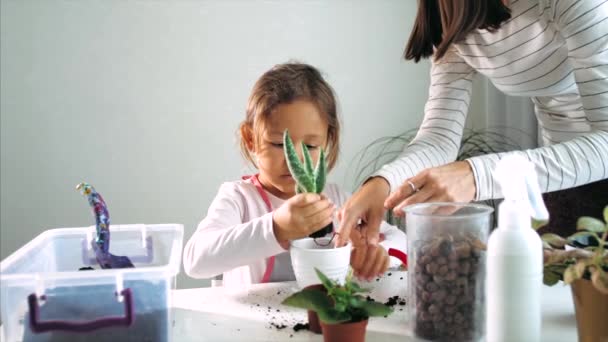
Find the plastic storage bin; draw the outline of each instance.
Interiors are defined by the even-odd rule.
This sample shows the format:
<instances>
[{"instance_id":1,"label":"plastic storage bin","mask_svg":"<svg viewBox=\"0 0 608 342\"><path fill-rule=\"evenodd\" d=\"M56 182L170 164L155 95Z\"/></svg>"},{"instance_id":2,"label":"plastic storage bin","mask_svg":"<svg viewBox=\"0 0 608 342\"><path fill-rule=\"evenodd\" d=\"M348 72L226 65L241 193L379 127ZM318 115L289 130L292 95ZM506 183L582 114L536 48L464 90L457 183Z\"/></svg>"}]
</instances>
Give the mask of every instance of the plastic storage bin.
<instances>
[{"instance_id":1,"label":"plastic storage bin","mask_svg":"<svg viewBox=\"0 0 608 342\"><path fill-rule=\"evenodd\" d=\"M2 332L4 341L71 341L171 341L171 289L175 289L175 278L180 269L184 226L175 224L141 225L111 225L110 250L111 254L128 256L136 267L125 269L100 269L96 263L90 241L95 237L95 227L54 229L45 231L0 263ZM93 266L94 270L78 271L82 266Z\"/></svg>"}]
</instances>

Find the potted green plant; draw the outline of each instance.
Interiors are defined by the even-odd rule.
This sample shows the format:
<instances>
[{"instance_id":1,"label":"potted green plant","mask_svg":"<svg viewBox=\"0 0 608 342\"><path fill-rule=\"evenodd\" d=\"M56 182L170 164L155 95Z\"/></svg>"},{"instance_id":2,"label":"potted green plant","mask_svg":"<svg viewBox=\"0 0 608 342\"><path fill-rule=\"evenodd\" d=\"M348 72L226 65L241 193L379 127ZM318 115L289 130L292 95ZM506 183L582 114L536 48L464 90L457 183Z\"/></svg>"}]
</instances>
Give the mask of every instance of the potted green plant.
<instances>
[{"instance_id":1,"label":"potted green plant","mask_svg":"<svg viewBox=\"0 0 608 342\"><path fill-rule=\"evenodd\" d=\"M551 286L561 281L571 286L575 307L579 338L580 342L593 341L603 341L608 340L608 326L606 322L608 315L608 206L603 211L604 221L590 217L580 217L577 222L577 232L566 238L550 233L542 235L544 247L544 283Z\"/></svg>"},{"instance_id":2,"label":"potted green plant","mask_svg":"<svg viewBox=\"0 0 608 342\"><path fill-rule=\"evenodd\" d=\"M325 342L336 342L340 341L359 342L365 341L365 333L369 317L378 316L387 316L394 310L387 305L370 300L362 295L370 290L362 288L356 283L352 281L352 272L348 275L344 284L331 280L315 268L324 290L313 287L306 288L289 296L282 302L284 305L306 309L316 313L320 321Z\"/></svg>"}]
</instances>

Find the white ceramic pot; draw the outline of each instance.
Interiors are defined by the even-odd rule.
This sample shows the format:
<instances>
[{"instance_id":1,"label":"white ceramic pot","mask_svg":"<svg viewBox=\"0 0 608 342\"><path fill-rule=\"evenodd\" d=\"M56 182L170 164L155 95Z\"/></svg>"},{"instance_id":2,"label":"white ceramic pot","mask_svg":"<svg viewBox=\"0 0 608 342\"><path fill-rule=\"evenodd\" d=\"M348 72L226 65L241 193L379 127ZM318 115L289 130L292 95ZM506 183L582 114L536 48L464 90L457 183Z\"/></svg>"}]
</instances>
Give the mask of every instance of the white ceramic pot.
<instances>
[{"instance_id":1,"label":"white ceramic pot","mask_svg":"<svg viewBox=\"0 0 608 342\"><path fill-rule=\"evenodd\" d=\"M324 246L332 238L328 237L314 239L307 238L291 241L290 252L291 260L297 283L300 288L320 283L314 269L317 268L329 278L343 284L347 275L350 265L351 243L335 249L333 240L328 246Z\"/></svg>"}]
</instances>

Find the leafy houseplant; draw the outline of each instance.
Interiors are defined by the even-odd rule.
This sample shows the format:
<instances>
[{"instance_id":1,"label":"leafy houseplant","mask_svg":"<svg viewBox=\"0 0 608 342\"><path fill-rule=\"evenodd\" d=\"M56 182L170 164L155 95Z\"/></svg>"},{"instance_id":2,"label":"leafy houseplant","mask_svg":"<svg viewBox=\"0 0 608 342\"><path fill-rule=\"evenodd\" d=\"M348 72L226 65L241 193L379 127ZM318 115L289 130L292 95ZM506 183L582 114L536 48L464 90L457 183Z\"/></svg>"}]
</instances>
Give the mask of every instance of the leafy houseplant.
<instances>
[{"instance_id":1,"label":"leafy houseplant","mask_svg":"<svg viewBox=\"0 0 608 342\"><path fill-rule=\"evenodd\" d=\"M301 147L304 160L304 164L299 158L292 140L289 134L288 130L284 130L283 141L285 157L290 172L296 183L296 193L321 193L325 185L327 172L327 166L324 149L320 149L319 159L315 168L313 164L312 158L306 145L302 141ZM309 236L313 238L323 237L333 231L333 223L330 224L314 233Z\"/></svg>"},{"instance_id":2,"label":"leafy houseplant","mask_svg":"<svg viewBox=\"0 0 608 342\"><path fill-rule=\"evenodd\" d=\"M544 284L553 285L561 280L567 284L571 284L575 305L579 336L579 341L596 341L608 339L608 325L606 321L608 314L608 206L603 210L604 222L598 219L590 217L580 217L577 222L578 232L566 238L550 233L542 235L544 247Z\"/></svg>"},{"instance_id":3,"label":"leafy houseplant","mask_svg":"<svg viewBox=\"0 0 608 342\"><path fill-rule=\"evenodd\" d=\"M368 299L362 295L370 290L362 288L356 283L352 281L352 272L348 275L343 285L329 279L319 270L315 269L325 291L312 288L306 288L288 297L283 301L284 305L310 310L316 312L323 328L325 341L363 341L368 318L374 316L387 316L394 310L386 305ZM347 335L355 332L358 336Z\"/></svg>"}]
</instances>

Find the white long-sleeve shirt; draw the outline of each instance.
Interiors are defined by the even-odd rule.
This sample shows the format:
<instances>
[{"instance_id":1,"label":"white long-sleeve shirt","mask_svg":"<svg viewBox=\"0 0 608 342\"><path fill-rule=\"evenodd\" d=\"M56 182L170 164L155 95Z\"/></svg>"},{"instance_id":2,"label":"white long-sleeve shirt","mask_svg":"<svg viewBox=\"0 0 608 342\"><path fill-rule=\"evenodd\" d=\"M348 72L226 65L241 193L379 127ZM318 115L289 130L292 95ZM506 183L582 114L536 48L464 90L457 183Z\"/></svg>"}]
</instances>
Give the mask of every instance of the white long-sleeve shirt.
<instances>
[{"instance_id":1,"label":"white long-sleeve shirt","mask_svg":"<svg viewBox=\"0 0 608 342\"><path fill-rule=\"evenodd\" d=\"M257 283L261 281L267 265L267 258L275 256L275 263L270 281L282 281L295 280L289 253L280 246L274 234L272 216L254 184L249 180L223 183L209 208L207 215L200 223L196 231L186 244L183 257L185 272L190 276L196 278L209 278L224 273L224 286L227 281L243 280ZM383 222L380 230L386 238L381 243L387 250L391 247L403 251L407 248L405 234L395 227ZM323 194L339 208L347 201L348 194L342 191L334 184L327 184ZM274 210L279 207L286 201L266 192ZM395 259L390 262L398 265L399 261Z\"/></svg>"},{"instance_id":2,"label":"white long-sleeve shirt","mask_svg":"<svg viewBox=\"0 0 608 342\"><path fill-rule=\"evenodd\" d=\"M502 197L502 191L491 175L497 161L507 154L520 153L534 163L541 188L545 192L569 188L604 179L608 177L608 0L512 0L510 5L512 17L495 32L479 29L468 35L464 41L454 44L444 58L432 62L430 88L423 121L416 137L395 161L382 167L375 175L385 177L394 191L406 180L427 168L441 165L454 161L457 155L471 96L473 76L477 73L484 75L500 90L509 95L532 97L543 140L543 147L529 150L485 155L468 159L474 174L477 189L476 201Z\"/></svg>"}]
</instances>

